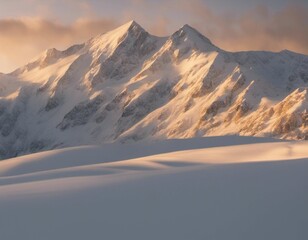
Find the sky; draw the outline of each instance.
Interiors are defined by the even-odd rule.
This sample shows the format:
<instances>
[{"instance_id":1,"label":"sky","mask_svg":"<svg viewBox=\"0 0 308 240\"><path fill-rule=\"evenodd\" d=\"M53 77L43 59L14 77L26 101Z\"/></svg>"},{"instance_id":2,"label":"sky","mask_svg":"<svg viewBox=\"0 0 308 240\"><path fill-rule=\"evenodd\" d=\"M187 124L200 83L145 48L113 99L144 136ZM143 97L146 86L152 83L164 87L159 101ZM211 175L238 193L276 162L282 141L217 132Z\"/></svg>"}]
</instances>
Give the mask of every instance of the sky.
<instances>
[{"instance_id":1,"label":"sky","mask_svg":"<svg viewBox=\"0 0 308 240\"><path fill-rule=\"evenodd\" d=\"M198 30L220 48L230 51L259 50L278 51L286 49L308 55L308 0L164 0L49 0L0 0L0 72L9 72L29 62L46 49L55 47L61 50L74 44L83 42L94 36L115 28L133 19L152 35L166 36L171 34L187 23Z\"/></svg>"}]
</instances>

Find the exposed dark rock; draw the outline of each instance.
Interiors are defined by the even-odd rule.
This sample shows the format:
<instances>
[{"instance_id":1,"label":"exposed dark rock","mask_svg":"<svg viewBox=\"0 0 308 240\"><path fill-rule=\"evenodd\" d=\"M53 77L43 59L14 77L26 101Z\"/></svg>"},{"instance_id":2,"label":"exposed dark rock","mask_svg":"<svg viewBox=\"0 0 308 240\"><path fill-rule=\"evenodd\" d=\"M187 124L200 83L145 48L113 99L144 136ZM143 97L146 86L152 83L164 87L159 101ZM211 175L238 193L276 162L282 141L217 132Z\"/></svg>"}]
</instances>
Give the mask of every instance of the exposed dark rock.
<instances>
[{"instance_id":1,"label":"exposed dark rock","mask_svg":"<svg viewBox=\"0 0 308 240\"><path fill-rule=\"evenodd\" d=\"M102 96L98 96L92 100L84 102L81 103L75 106L70 112L65 115L62 121L58 126L61 130L64 130L71 127L83 125L87 123L90 119L97 111L100 107L104 100Z\"/></svg>"},{"instance_id":2,"label":"exposed dark rock","mask_svg":"<svg viewBox=\"0 0 308 240\"><path fill-rule=\"evenodd\" d=\"M227 106L231 103L231 96L227 96L225 99L221 100L217 100L215 101L207 108L205 113L202 119L204 120L209 118L211 116L215 116L221 108L223 108Z\"/></svg>"},{"instance_id":3,"label":"exposed dark rock","mask_svg":"<svg viewBox=\"0 0 308 240\"><path fill-rule=\"evenodd\" d=\"M61 100L57 97L53 96L54 97L49 98L45 107L45 111L47 111L47 112L51 110L52 110L60 105Z\"/></svg>"},{"instance_id":4,"label":"exposed dark rock","mask_svg":"<svg viewBox=\"0 0 308 240\"><path fill-rule=\"evenodd\" d=\"M29 147L29 151L32 153L38 152L42 150L43 149L48 145L45 140L35 140L31 142Z\"/></svg>"},{"instance_id":5,"label":"exposed dark rock","mask_svg":"<svg viewBox=\"0 0 308 240\"><path fill-rule=\"evenodd\" d=\"M105 108L107 111L111 111L115 109L120 103L124 103L126 98L128 97L128 93L127 90L125 90L120 93L121 94L116 95L116 96L111 102L107 104Z\"/></svg>"},{"instance_id":6,"label":"exposed dark rock","mask_svg":"<svg viewBox=\"0 0 308 240\"><path fill-rule=\"evenodd\" d=\"M243 87L246 81L246 79L244 75L242 74L241 74L234 85L231 91L233 93L240 89L242 87Z\"/></svg>"},{"instance_id":7,"label":"exposed dark rock","mask_svg":"<svg viewBox=\"0 0 308 240\"><path fill-rule=\"evenodd\" d=\"M124 131L128 129L147 115L164 104L164 102L168 100L173 87L175 84L175 82L170 82L167 80L162 80L156 84L150 89L135 100L129 103L124 109L122 115L117 124L119 129L117 131L119 135Z\"/></svg>"}]
</instances>

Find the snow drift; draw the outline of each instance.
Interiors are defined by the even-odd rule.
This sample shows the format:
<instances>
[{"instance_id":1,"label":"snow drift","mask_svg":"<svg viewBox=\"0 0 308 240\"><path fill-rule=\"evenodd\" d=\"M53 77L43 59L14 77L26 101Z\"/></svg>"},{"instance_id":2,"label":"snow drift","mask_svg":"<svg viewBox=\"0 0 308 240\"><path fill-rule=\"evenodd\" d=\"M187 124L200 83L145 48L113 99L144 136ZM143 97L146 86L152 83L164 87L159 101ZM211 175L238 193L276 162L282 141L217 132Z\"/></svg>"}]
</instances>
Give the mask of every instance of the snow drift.
<instances>
[{"instance_id":1,"label":"snow drift","mask_svg":"<svg viewBox=\"0 0 308 240\"><path fill-rule=\"evenodd\" d=\"M308 236L308 211L307 207L308 197L308 146L308 142L272 142L268 139L262 139L234 137L218 137L213 138L178 140L169 140L156 144L139 143L122 145L123 151L115 144L99 147L83 147L57 150L0 161L0 228L1 240L66 239L178 239L231 239L256 239L305 240ZM113 146L119 151L114 151Z\"/></svg>"}]
</instances>

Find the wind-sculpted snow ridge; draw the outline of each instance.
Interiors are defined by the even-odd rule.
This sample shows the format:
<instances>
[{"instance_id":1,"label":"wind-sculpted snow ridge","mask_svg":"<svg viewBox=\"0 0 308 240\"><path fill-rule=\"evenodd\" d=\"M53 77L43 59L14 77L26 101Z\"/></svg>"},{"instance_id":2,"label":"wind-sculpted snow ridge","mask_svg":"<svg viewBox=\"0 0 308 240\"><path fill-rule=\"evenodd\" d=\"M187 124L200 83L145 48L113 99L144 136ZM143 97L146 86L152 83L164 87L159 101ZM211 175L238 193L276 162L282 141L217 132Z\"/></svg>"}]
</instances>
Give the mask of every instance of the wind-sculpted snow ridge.
<instances>
[{"instance_id":1,"label":"wind-sculpted snow ridge","mask_svg":"<svg viewBox=\"0 0 308 240\"><path fill-rule=\"evenodd\" d=\"M185 25L169 37L156 37L148 33L136 22L132 21L114 30L93 38L82 44L75 45L63 51L52 49L46 51L37 59L9 74L0 74L0 158L7 158L29 153L58 148L88 144L107 143L118 141L127 142L150 139L185 138L233 134L249 136L262 136L286 139L308 139L308 104L307 100L308 78L308 56L286 51L277 53L269 52L243 52L231 53L216 47L212 42L190 26Z\"/></svg>"},{"instance_id":2,"label":"wind-sculpted snow ridge","mask_svg":"<svg viewBox=\"0 0 308 240\"><path fill-rule=\"evenodd\" d=\"M179 240L228 239L233 240L244 239L257 240L261 239L298 240L306 240L308 236L307 225L308 221L307 194L308 141L278 141L272 142L268 139L251 137L225 136L193 139L168 140L156 142L140 142L122 145L115 143L102 146L88 146L54 150L0 161L0 226L1 240L66 239L82 240L87 239L107 239L111 240L126 239L175 239Z\"/></svg>"}]
</instances>

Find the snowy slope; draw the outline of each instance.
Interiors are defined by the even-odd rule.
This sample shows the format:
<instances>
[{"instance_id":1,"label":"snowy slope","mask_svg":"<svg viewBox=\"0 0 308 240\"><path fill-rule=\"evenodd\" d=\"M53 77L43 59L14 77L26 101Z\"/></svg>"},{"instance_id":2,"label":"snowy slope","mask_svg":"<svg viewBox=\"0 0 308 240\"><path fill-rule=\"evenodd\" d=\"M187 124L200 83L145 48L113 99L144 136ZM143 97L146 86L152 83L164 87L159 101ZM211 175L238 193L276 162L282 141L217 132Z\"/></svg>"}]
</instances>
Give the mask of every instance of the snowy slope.
<instances>
[{"instance_id":1,"label":"snowy slope","mask_svg":"<svg viewBox=\"0 0 308 240\"><path fill-rule=\"evenodd\" d=\"M147 33L140 25L132 21L110 32L97 36L82 44L73 46L64 51L50 49L27 65L7 75L0 74L0 158L7 158L44 150L89 144L119 142L131 142L147 139L189 138L194 137L232 134L273 137L287 139L308 139L308 112L307 92L308 82L308 56L286 51L277 53L267 52L247 52L229 53L215 46L211 41L189 26L185 25L169 37L160 38Z\"/></svg>"},{"instance_id":2,"label":"snowy slope","mask_svg":"<svg viewBox=\"0 0 308 240\"><path fill-rule=\"evenodd\" d=\"M290 142L280 141L272 142L268 139L230 136L198 139L170 140L153 144L145 143L124 144L120 149L118 143L100 147L84 147L56 150L0 161L0 228L1 240L66 239L178 239L228 239L233 240L244 239L259 240L257 239L304 240L308 238L307 226L308 222L308 177L307 173L308 161L308 143L304 141Z\"/></svg>"}]
</instances>

